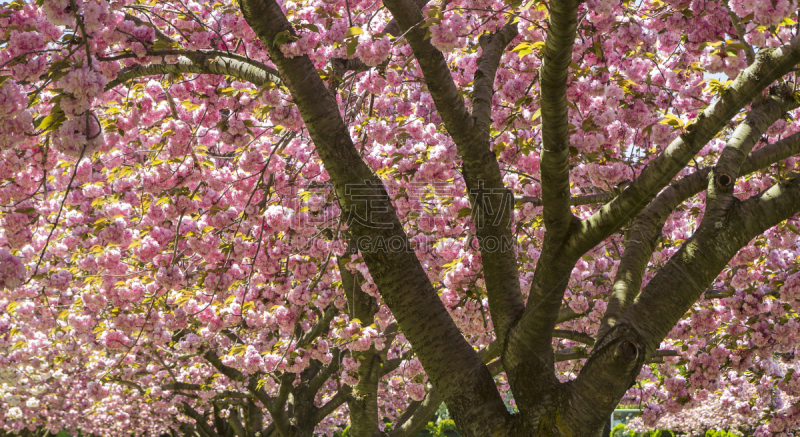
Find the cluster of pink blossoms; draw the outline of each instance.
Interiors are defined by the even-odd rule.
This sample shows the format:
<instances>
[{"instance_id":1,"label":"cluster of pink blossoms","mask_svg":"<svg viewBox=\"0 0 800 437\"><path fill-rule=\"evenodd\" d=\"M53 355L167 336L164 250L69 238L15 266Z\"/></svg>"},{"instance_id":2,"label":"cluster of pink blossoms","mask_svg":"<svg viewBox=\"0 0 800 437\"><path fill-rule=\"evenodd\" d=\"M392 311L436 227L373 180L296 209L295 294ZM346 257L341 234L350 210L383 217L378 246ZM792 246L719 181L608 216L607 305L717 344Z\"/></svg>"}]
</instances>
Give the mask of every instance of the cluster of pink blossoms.
<instances>
[{"instance_id":1,"label":"cluster of pink blossoms","mask_svg":"<svg viewBox=\"0 0 800 437\"><path fill-rule=\"evenodd\" d=\"M32 117L31 113L27 108L27 98L22 87L12 81L6 81L0 85L0 150L8 150L25 140L25 134L32 132Z\"/></svg>"}]
</instances>

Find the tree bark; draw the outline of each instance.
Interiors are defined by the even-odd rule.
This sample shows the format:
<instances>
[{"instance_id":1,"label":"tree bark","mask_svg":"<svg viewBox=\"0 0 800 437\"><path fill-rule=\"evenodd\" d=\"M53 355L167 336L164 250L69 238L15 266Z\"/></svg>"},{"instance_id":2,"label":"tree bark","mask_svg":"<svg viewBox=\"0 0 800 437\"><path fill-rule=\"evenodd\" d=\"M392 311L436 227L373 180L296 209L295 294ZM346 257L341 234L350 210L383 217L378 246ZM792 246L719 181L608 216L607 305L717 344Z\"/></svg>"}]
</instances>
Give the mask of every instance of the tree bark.
<instances>
[{"instance_id":1,"label":"tree bark","mask_svg":"<svg viewBox=\"0 0 800 437\"><path fill-rule=\"evenodd\" d=\"M243 0L240 4L244 16L268 51L285 84L291 93L336 190L342 211L370 218L371 224L352 220L350 228L373 278L406 337L412 345L432 382L441 392L459 421L466 436L482 435L489 431L503 432L510 418L488 370L456 326L432 286L414 253L371 250L362 244L371 240L398 241L410 245L400 222L381 182L358 155L335 101L324 85L308 56L286 58L273 42L277 33L294 31L276 2L269 0ZM375 193L369 200L380 208L370 211L347 187L367 187Z\"/></svg>"}]
</instances>

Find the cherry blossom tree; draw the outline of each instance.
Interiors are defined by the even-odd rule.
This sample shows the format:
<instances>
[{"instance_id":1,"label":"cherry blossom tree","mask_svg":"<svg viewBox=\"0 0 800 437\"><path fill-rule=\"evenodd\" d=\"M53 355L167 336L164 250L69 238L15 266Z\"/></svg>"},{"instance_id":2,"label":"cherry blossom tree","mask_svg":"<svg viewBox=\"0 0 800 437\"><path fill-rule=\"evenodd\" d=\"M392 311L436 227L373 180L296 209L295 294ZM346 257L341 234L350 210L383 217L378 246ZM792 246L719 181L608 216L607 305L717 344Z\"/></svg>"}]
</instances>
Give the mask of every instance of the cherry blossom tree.
<instances>
[{"instance_id":1,"label":"cherry blossom tree","mask_svg":"<svg viewBox=\"0 0 800 437\"><path fill-rule=\"evenodd\" d=\"M795 371L800 340L800 223L798 64L800 60L797 5L793 0L586 0L327 0L291 1L261 0L16 0L0 5L0 428L12 432L75 430L101 435L156 435L301 437L347 430L352 437L412 437L422 430L444 402L463 436L598 436L620 401L642 405L641 430L661 426L692 432L718 427L765 435L795 435L800 425L800 373Z\"/></svg>"}]
</instances>

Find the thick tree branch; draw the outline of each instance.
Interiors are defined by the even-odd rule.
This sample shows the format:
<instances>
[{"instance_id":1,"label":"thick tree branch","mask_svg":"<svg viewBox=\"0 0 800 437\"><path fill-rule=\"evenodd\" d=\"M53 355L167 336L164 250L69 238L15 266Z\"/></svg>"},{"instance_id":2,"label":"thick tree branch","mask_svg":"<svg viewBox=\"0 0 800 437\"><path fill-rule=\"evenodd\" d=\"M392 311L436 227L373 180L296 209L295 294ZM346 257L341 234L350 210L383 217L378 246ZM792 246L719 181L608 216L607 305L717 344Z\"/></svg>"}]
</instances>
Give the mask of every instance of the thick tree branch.
<instances>
[{"instance_id":1,"label":"thick tree branch","mask_svg":"<svg viewBox=\"0 0 800 437\"><path fill-rule=\"evenodd\" d=\"M499 31L481 38L483 53L478 62L473 95L473 115L469 114L443 54L425 37L427 30L419 25L424 21L421 11L412 0L389 0L384 2L404 32L423 73L426 83L447 130L455 142L462 161L463 174L473 208L476 230L479 239L490 312L497 336L502 342L511 326L524 308L519 282L515 251L511 247L513 242L512 225L513 198L503 182L496 156L490 149L491 104L497 67L505 48L517 34L516 25L510 22Z\"/></svg>"},{"instance_id":2,"label":"thick tree branch","mask_svg":"<svg viewBox=\"0 0 800 437\"><path fill-rule=\"evenodd\" d=\"M569 201L569 206L578 206L604 203L613 199L617 195L614 193L604 193L600 194L595 194L571 197ZM519 203L530 203L536 206L542 206L542 200L540 197L526 196L515 196L515 201Z\"/></svg>"},{"instance_id":3,"label":"thick tree branch","mask_svg":"<svg viewBox=\"0 0 800 437\"><path fill-rule=\"evenodd\" d=\"M346 402L352 392L352 387L348 385L344 385L329 401L317 409L313 417L315 422L318 423Z\"/></svg>"},{"instance_id":4,"label":"thick tree branch","mask_svg":"<svg viewBox=\"0 0 800 437\"><path fill-rule=\"evenodd\" d=\"M655 248L662 228L670 215L681 203L708 187L708 179L711 169L704 168L699 171L674 182L637 216L632 225L629 238L615 278L611 298L597 335L599 339L605 335L638 294L646 266ZM784 113L799 106L792 97L790 100L770 99L762 105L753 109L732 135L720 161L731 179L731 186L739 173L740 160L736 156L746 156L764 132ZM795 134L781 141L767 146L751 154L741 166L741 173L749 173L800 151L800 136Z\"/></svg>"},{"instance_id":5,"label":"thick tree branch","mask_svg":"<svg viewBox=\"0 0 800 437\"><path fill-rule=\"evenodd\" d=\"M383 3L390 11L399 25L412 49L423 73L427 85L438 111L444 122L446 128L456 143L468 143L472 141L471 136L474 123L454 82L448 65L442 53L431 44L430 39L424 38L427 30L420 27L424 20L420 8L411 0L390 0Z\"/></svg>"},{"instance_id":6,"label":"thick tree branch","mask_svg":"<svg viewBox=\"0 0 800 437\"><path fill-rule=\"evenodd\" d=\"M472 100L473 109L472 114L482 135L490 135L492 100L495 90L495 76L501 58L507 46L518 34L517 24L514 19L510 19L505 26L493 34L485 34L480 37L479 42L483 50L478 63L478 68L474 76L474 84Z\"/></svg>"},{"instance_id":7,"label":"thick tree branch","mask_svg":"<svg viewBox=\"0 0 800 437\"><path fill-rule=\"evenodd\" d=\"M177 49L153 50L147 51L144 57L153 57L184 56L190 59L202 57L211 58L217 57L240 62L251 65L256 68L267 72L271 79L277 80L279 76L277 71L263 63L252 59L246 56L219 50L210 50L206 49L196 50ZM107 57L98 56L98 59L104 61L113 61L121 59L134 58L141 57L132 52L127 52Z\"/></svg>"},{"instance_id":8,"label":"thick tree branch","mask_svg":"<svg viewBox=\"0 0 800 437\"><path fill-rule=\"evenodd\" d=\"M256 432L260 432L263 428L263 410L252 400L248 400L246 409L244 411L245 423L245 427L248 437L255 436Z\"/></svg>"},{"instance_id":9,"label":"thick tree branch","mask_svg":"<svg viewBox=\"0 0 800 437\"><path fill-rule=\"evenodd\" d=\"M411 401L405 409L402 415L398 418L393 427L395 431L398 429L414 415L417 411L422 403L422 401Z\"/></svg>"},{"instance_id":10,"label":"thick tree branch","mask_svg":"<svg viewBox=\"0 0 800 437\"><path fill-rule=\"evenodd\" d=\"M362 321L363 324L368 326L374 323L374 316L378 309L378 304L376 299L363 291L361 287L365 281L363 275L359 272L353 273L345 266L350 259L349 254L337 258L337 264L339 268L342 284L344 294L347 301L348 311L351 318L356 318ZM347 247L349 251L353 247Z\"/></svg>"},{"instance_id":11,"label":"thick tree branch","mask_svg":"<svg viewBox=\"0 0 800 437\"><path fill-rule=\"evenodd\" d=\"M241 422L238 415L238 409L234 408L227 417L227 421L233 430L236 436L241 437L248 437L244 427Z\"/></svg>"},{"instance_id":12,"label":"thick tree branch","mask_svg":"<svg viewBox=\"0 0 800 437\"><path fill-rule=\"evenodd\" d=\"M586 429L597 429L616 405L617 401L633 383L642 363L653 356L654 351L691 306L703 293L735 254L753 238L800 211L800 178L795 177L743 202L737 202L725 217L711 218L705 217L698 230L678 251L645 287L612 329L601 338L575 382L571 402L570 418Z\"/></svg>"},{"instance_id":13,"label":"thick tree branch","mask_svg":"<svg viewBox=\"0 0 800 437\"><path fill-rule=\"evenodd\" d=\"M275 409L273 400L266 392L263 388L258 388L258 383L257 378L249 378L240 371L236 369L223 364L220 358L214 352L208 351L202 355L206 360L222 374L235 381L247 384L248 389L264 406L270 413L281 434L285 437L289 437L289 427L288 418L284 409Z\"/></svg>"},{"instance_id":14,"label":"thick tree branch","mask_svg":"<svg viewBox=\"0 0 800 437\"><path fill-rule=\"evenodd\" d=\"M352 356L358 360L360 364L357 370L358 381L354 388L354 394L347 399L350 417L350 436L355 437L370 437L380 432L379 425L378 399L376 395L380 379L383 375L380 355L373 346L369 350L358 353L351 351ZM353 273L345 266L350 257L346 254L337 258L342 282L342 286L351 318L358 318L364 326L374 323L374 317L379 308L377 299L369 295L361 289L365 279L360 272Z\"/></svg>"},{"instance_id":15,"label":"thick tree branch","mask_svg":"<svg viewBox=\"0 0 800 437\"><path fill-rule=\"evenodd\" d=\"M414 437L421 431L434 415L442 401L443 401L436 388L430 388L426 394L425 398L421 401L412 402L398 421L393 431L389 433L389 437ZM479 354L492 375L495 376L504 371L501 360L495 359L500 355L502 346L498 341L494 341L481 350Z\"/></svg>"},{"instance_id":16,"label":"thick tree branch","mask_svg":"<svg viewBox=\"0 0 800 437\"><path fill-rule=\"evenodd\" d=\"M702 294L734 255L752 239L800 211L800 178L794 178L772 187L761 194L737 203L724 219L704 220L698 230L643 289L638 299L633 302L621 318L619 323L629 323L646 339L644 345L648 352L655 350L657 346L689 308ZM671 292L664 293L667 286Z\"/></svg>"},{"instance_id":17,"label":"thick tree branch","mask_svg":"<svg viewBox=\"0 0 800 437\"><path fill-rule=\"evenodd\" d=\"M154 63L146 65L137 65L123 69L118 73L117 77L106 85L105 90L107 91L129 80L141 77L166 74L180 74L184 73L228 75L261 87L268 83L280 83L278 76L271 71L268 67L255 65L256 62L240 56L235 57L244 59L236 59L227 55L223 56L217 53L210 54L201 52L194 53L187 51L181 51L182 55L178 55L176 63ZM164 51L171 53L175 51Z\"/></svg>"},{"instance_id":18,"label":"thick tree branch","mask_svg":"<svg viewBox=\"0 0 800 437\"><path fill-rule=\"evenodd\" d=\"M293 390L293 383L296 377L295 374L288 372L284 372L279 379L278 393L274 398L271 406L272 410L279 411L285 410L287 401Z\"/></svg>"},{"instance_id":19,"label":"thick tree branch","mask_svg":"<svg viewBox=\"0 0 800 437\"><path fill-rule=\"evenodd\" d=\"M316 393L332 375L339 370L340 351L337 347L332 353L333 356L331 362L320 370L310 381L308 387L309 391Z\"/></svg>"},{"instance_id":20,"label":"thick tree branch","mask_svg":"<svg viewBox=\"0 0 800 437\"><path fill-rule=\"evenodd\" d=\"M752 46L746 42L745 38L746 30L740 19L736 13L732 11L728 3L726 1L723 5L727 11L732 24L742 45L743 45L746 58L748 65L752 64L755 60L755 52Z\"/></svg>"},{"instance_id":21,"label":"thick tree branch","mask_svg":"<svg viewBox=\"0 0 800 437\"><path fill-rule=\"evenodd\" d=\"M552 346L552 332L562 313L561 308L563 297L572 269L579 258L576 254L564 250L562 239L546 230L542 253L537 263L526 308L521 319L510 332L506 348L502 356L504 366L517 402L523 408L537 408L536 404L546 398L546 393L560 384L554 373L554 358Z\"/></svg>"},{"instance_id":22,"label":"thick tree branch","mask_svg":"<svg viewBox=\"0 0 800 437\"><path fill-rule=\"evenodd\" d=\"M252 393L267 410L270 414L274 424L280 434L284 437L291 437L290 430L290 424L288 415L282 404L280 409L275 408L276 401L270 396L269 396L263 388L258 388L258 381L255 377L248 382L247 387L248 391Z\"/></svg>"},{"instance_id":23,"label":"thick tree branch","mask_svg":"<svg viewBox=\"0 0 800 437\"><path fill-rule=\"evenodd\" d=\"M584 333L570 330L554 329L552 332L552 336L555 338L561 338L566 339L585 344L591 346L595 344L595 339L591 335Z\"/></svg>"},{"instance_id":24,"label":"thick tree branch","mask_svg":"<svg viewBox=\"0 0 800 437\"><path fill-rule=\"evenodd\" d=\"M222 363L221 359L214 352L208 351L203 354L204 359L210 363L214 367L222 374L234 381L239 382L247 382L247 377L240 371L232 367L230 367Z\"/></svg>"},{"instance_id":25,"label":"thick tree branch","mask_svg":"<svg viewBox=\"0 0 800 437\"><path fill-rule=\"evenodd\" d=\"M249 393L244 393L235 391L225 390L226 391L219 392L211 399L253 399L256 397Z\"/></svg>"},{"instance_id":26,"label":"thick tree branch","mask_svg":"<svg viewBox=\"0 0 800 437\"><path fill-rule=\"evenodd\" d=\"M592 248L618 229L626 219L642 210L696 154L712 138L744 107L751 102L763 90L777 79L788 73L800 60L800 37L794 37L790 43L778 48L761 50L756 56L755 62L741 72L732 85L723 92L721 96L700 113L695 122L686 127L685 132L673 141L664 152L652 161L642 172L639 177L616 198L604 206L591 217L582 222L580 233L575 236L575 247L582 253Z\"/></svg>"},{"instance_id":27,"label":"thick tree branch","mask_svg":"<svg viewBox=\"0 0 800 437\"><path fill-rule=\"evenodd\" d=\"M558 362L575 360L588 358L589 356L587 349L584 347L572 347L567 349L563 349L555 352L555 361Z\"/></svg>"},{"instance_id":28,"label":"thick tree branch","mask_svg":"<svg viewBox=\"0 0 800 437\"><path fill-rule=\"evenodd\" d=\"M435 388L431 388L426 394L413 413L395 427L388 435L388 437L414 437L422 431L428 423L430 419L437 410L443 399Z\"/></svg>"},{"instance_id":29,"label":"thick tree branch","mask_svg":"<svg viewBox=\"0 0 800 437\"><path fill-rule=\"evenodd\" d=\"M540 169L541 177L544 225L547 231L561 236L567 231L572 219L569 202L569 124L566 91L569 71L577 29L577 9L581 2L576 0L557 0L549 3L550 15L540 76L541 92L542 140L541 165Z\"/></svg>"},{"instance_id":30,"label":"thick tree branch","mask_svg":"<svg viewBox=\"0 0 800 437\"><path fill-rule=\"evenodd\" d=\"M354 393L347 400L350 413L350 434L354 437L371 437L376 434L380 433L379 422L378 400L377 396L379 383L383 373L381 367L381 358L373 346L370 350L363 352L359 357L360 365L357 371L359 380L354 389Z\"/></svg>"},{"instance_id":31,"label":"thick tree branch","mask_svg":"<svg viewBox=\"0 0 800 437\"><path fill-rule=\"evenodd\" d=\"M342 210L348 211L350 228L382 296L398 321L400 328L413 347L433 384L441 390L455 414L477 408L481 414L464 419L462 423L487 420L502 426L510 417L486 367L463 337L436 293L414 253L367 250L369 241L409 241L381 182L359 156L340 114L336 101L326 88L308 56L286 58L274 43L277 33L294 30L274 0L241 0L240 5L244 16L269 53L302 116L311 137L335 188ZM361 202L352 187L358 187L371 193L370 202ZM470 436L468 427L463 431Z\"/></svg>"},{"instance_id":32,"label":"thick tree branch","mask_svg":"<svg viewBox=\"0 0 800 437\"><path fill-rule=\"evenodd\" d=\"M753 108L744 121L739 124L728 141L710 175L708 184L705 217L713 217L724 215L734 203L734 187L742 164L746 159L755 144L772 124L787 111L798 107L793 85L784 83L771 87L770 92L770 98Z\"/></svg>"},{"instance_id":33,"label":"thick tree branch","mask_svg":"<svg viewBox=\"0 0 800 437\"><path fill-rule=\"evenodd\" d=\"M174 382L176 383L167 384L162 387L165 390L201 390L201 386L198 384L183 383L179 382Z\"/></svg>"},{"instance_id":34,"label":"thick tree branch","mask_svg":"<svg viewBox=\"0 0 800 437\"><path fill-rule=\"evenodd\" d=\"M781 161L792 156L800 153L800 133L796 133L763 147L750 153L749 157L741 167L740 174L748 174L766 168L771 165Z\"/></svg>"},{"instance_id":35,"label":"thick tree branch","mask_svg":"<svg viewBox=\"0 0 800 437\"><path fill-rule=\"evenodd\" d=\"M330 327L330 324L334 317L338 314L338 310L334 304L330 304L326 309L322 317L317 321L313 327L306 332L298 342L297 348L304 348L308 346Z\"/></svg>"},{"instance_id":36,"label":"thick tree branch","mask_svg":"<svg viewBox=\"0 0 800 437\"><path fill-rule=\"evenodd\" d=\"M555 325L572 268L580 255L570 251L565 244L567 236L574 232L578 219L572 214L570 206L569 155L569 124L566 92L573 47L577 32L579 0L554 0L549 3L549 22L540 75L542 126L542 143L540 171L542 190L543 218L545 229L542 253L537 263L525 311L509 335L507 350L503 356L503 365L507 372L512 389L521 408L534 410L546 397L545 393L560 384L553 373L554 359L551 334Z\"/></svg>"},{"instance_id":37,"label":"thick tree branch","mask_svg":"<svg viewBox=\"0 0 800 437\"><path fill-rule=\"evenodd\" d=\"M196 411L187 403L183 402L182 405L182 411L188 416L195 420L198 426L204 433L210 437L220 437L214 430L211 426L209 426L204 416L203 416Z\"/></svg>"}]
</instances>

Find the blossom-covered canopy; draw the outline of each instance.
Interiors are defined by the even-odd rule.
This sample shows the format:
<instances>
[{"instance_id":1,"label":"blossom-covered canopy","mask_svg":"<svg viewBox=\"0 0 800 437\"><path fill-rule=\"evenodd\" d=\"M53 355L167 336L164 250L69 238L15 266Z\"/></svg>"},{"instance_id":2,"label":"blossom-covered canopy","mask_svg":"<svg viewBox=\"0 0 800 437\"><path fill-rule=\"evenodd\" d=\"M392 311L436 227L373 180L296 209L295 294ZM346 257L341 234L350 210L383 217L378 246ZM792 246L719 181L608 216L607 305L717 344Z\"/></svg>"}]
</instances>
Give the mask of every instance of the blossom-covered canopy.
<instances>
[{"instance_id":1,"label":"blossom-covered canopy","mask_svg":"<svg viewBox=\"0 0 800 437\"><path fill-rule=\"evenodd\" d=\"M0 430L79 430L97 435L146 435L329 436L349 425L352 436L416 436L444 400L464 435L556 435L600 429L619 401L644 407L637 426L691 432L715 428L787 437L800 428L800 373L795 371L800 344L800 181L795 177L800 146L797 71L800 60L797 2L786 0L431 0L16 0L0 5Z\"/></svg>"}]
</instances>

